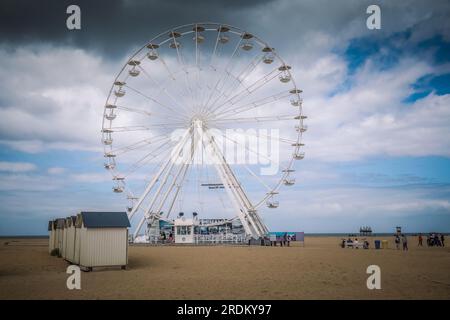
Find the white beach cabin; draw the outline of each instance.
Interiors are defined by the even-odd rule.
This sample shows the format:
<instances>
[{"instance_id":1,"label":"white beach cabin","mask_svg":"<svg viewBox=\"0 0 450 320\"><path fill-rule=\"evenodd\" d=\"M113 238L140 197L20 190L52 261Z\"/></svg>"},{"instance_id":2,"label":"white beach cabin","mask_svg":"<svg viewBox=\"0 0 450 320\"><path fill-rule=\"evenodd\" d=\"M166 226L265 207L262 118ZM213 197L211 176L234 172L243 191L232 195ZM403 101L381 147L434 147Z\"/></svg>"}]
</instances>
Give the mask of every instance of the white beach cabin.
<instances>
[{"instance_id":1,"label":"white beach cabin","mask_svg":"<svg viewBox=\"0 0 450 320\"><path fill-rule=\"evenodd\" d=\"M55 249L57 248L59 251L59 256L62 256L63 247L64 235L64 231L65 219L60 218L55 220Z\"/></svg>"},{"instance_id":2,"label":"white beach cabin","mask_svg":"<svg viewBox=\"0 0 450 320\"><path fill-rule=\"evenodd\" d=\"M72 263L74 263L75 244L75 239L76 227L75 229L76 216L71 216L67 218L66 218L65 222L64 241L64 254L63 258L68 261Z\"/></svg>"},{"instance_id":3,"label":"white beach cabin","mask_svg":"<svg viewBox=\"0 0 450 320\"><path fill-rule=\"evenodd\" d=\"M49 240L49 253L50 253L54 250L55 246L56 232L56 225L54 220L52 220L48 222Z\"/></svg>"},{"instance_id":4,"label":"white beach cabin","mask_svg":"<svg viewBox=\"0 0 450 320\"><path fill-rule=\"evenodd\" d=\"M99 267L120 266L124 269L128 262L128 229L130 225L126 212L81 212L78 217L76 226L79 228L76 232L79 236L79 244L74 246L79 250L79 266L91 270L95 267Z\"/></svg>"},{"instance_id":5,"label":"white beach cabin","mask_svg":"<svg viewBox=\"0 0 450 320\"><path fill-rule=\"evenodd\" d=\"M182 216L174 220L175 234L175 243L194 243L194 219Z\"/></svg>"},{"instance_id":6,"label":"white beach cabin","mask_svg":"<svg viewBox=\"0 0 450 320\"><path fill-rule=\"evenodd\" d=\"M80 262L80 252L81 238L81 234L80 230L82 223L82 219L81 214L77 214L75 221L75 225L74 226L76 230L75 229L74 249L74 258L72 262L73 264L77 264L77 266Z\"/></svg>"}]
</instances>

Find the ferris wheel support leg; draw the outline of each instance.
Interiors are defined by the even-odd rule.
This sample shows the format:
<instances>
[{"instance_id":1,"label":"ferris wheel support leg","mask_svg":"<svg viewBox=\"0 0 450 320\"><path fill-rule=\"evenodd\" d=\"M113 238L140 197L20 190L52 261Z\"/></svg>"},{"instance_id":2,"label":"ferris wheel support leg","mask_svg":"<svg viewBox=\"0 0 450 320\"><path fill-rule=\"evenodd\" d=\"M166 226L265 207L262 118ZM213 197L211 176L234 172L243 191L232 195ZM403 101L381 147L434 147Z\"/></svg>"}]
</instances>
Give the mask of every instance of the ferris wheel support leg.
<instances>
[{"instance_id":1,"label":"ferris wheel support leg","mask_svg":"<svg viewBox=\"0 0 450 320\"><path fill-rule=\"evenodd\" d=\"M149 226L153 223L155 219L155 215L159 215L160 211L152 212L152 210L158 198L162 196L162 191L166 184L175 162L173 160L169 167L165 173L161 183L152 198L143 216L149 220ZM189 132L190 133L187 137L183 145L184 147L189 139L191 142L191 152L188 154L184 154L181 160L183 165L189 164L193 159L194 155L194 151L198 145L199 139L201 139L201 134L199 126L196 122L190 127ZM176 175L178 177L182 170L183 166L181 166ZM163 204L167 196L163 196L161 203ZM176 181L175 177L173 184L174 185ZM199 131L200 135L195 135ZM168 193L172 187L169 187Z\"/></svg>"},{"instance_id":2,"label":"ferris wheel support leg","mask_svg":"<svg viewBox=\"0 0 450 320\"><path fill-rule=\"evenodd\" d=\"M150 192L158 180L161 175L172 161L173 160L170 156L164 164L163 164L158 172L151 181L144 192L140 197L137 203L133 208L129 215L129 219L131 219L140 207L142 203ZM187 137L189 132L189 128L180 141L174 148L173 154L178 154L185 143Z\"/></svg>"},{"instance_id":3,"label":"ferris wheel support leg","mask_svg":"<svg viewBox=\"0 0 450 320\"><path fill-rule=\"evenodd\" d=\"M264 224L259 216L254 209L254 207L245 193L242 187L233 172L230 166L225 162L227 161L222 161L223 166L231 180L236 184L236 190L244 203L247 210L247 215L251 217L252 222L257 229L258 227L258 233L260 237L268 233L268 229Z\"/></svg>"},{"instance_id":4,"label":"ferris wheel support leg","mask_svg":"<svg viewBox=\"0 0 450 320\"><path fill-rule=\"evenodd\" d=\"M216 169L228 195L234 205L236 211L247 235L250 235L255 236L255 233L250 226L245 215L244 211L245 209L239 201L237 196L233 191L234 188L230 184L225 177L225 173L223 172L221 167L218 165L216 165Z\"/></svg>"},{"instance_id":5,"label":"ferris wheel support leg","mask_svg":"<svg viewBox=\"0 0 450 320\"><path fill-rule=\"evenodd\" d=\"M216 143L212 137L208 135L209 141L212 147L213 155L220 161L215 166L226 189L237 210L241 221L248 234L256 238L264 236L266 232L267 228L261 226L262 224L261 220L257 218L257 214L251 213L253 207L237 179L234 175L231 169L227 164L223 156L220 152Z\"/></svg>"},{"instance_id":6,"label":"ferris wheel support leg","mask_svg":"<svg viewBox=\"0 0 450 320\"><path fill-rule=\"evenodd\" d=\"M150 213L156 201L160 195L163 188L167 182L168 178L173 167L175 163L174 159L169 158L169 162L164 167L165 170L160 170L160 174L155 178L157 178L155 182L159 180L161 175L164 173L164 178L163 176L162 181L151 200L150 203L145 211L143 216L140 221L135 231L134 236L135 237L137 236L145 220L148 219L150 220L150 224L152 224L154 219L154 215ZM186 143L190 136L186 135L180 142L182 142L176 150L174 154L177 155L181 149ZM154 213L159 215L159 212Z\"/></svg>"},{"instance_id":7,"label":"ferris wheel support leg","mask_svg":"<svg viewBox=\"0 0 450 320\"><path fill-rule=\"evenodd\" d=\"M138 226L137 226L135 231L133 235L133 239L137 239L136 238L146 218L145 215L144 215L139 222Z\"/></svg>"},{"instance_id":8,"label":"ferris wheel support leg","mask_svg":"<svg viewBox=\"0 0 450 320\"><path fill-rule=\"evenodd\" d=\"M179 169L176 174L170 186L163 196L162 200L160 202L159 206L158 206L156 211L157 213L161 212L162 208L168 197L172 192L175 187L177 181L185 166L189 166L189 164L183 164Z\"/></svg>"},{"instance_id":9,"label":"ferris wheel support leg","mask_svg":"<svg viewBox=\"0 0 450 320\"><path fill-rule=\"evenodd\" d=\"M159 211L153 212L152 214L152 210L157 200L161 195L163 189L167 182L169 176L175 163L176 162L172 162L169 167L164 176L160 185L159 186L146 210L144 215L148 218L150 218L154 214L159 214ZM179 173L180 173L183 166L181 166L176 175L178 177ZM188 160L187 159L183 159L183 164L186 164ZM176 178L174 178L174 180L173 184L175 184L176 180ZM162 201L162 203L164 203L166 196ZM192 156L190 158L192 161ZM168 192L171 189L169 188Z\"/></svg>"}]
</instances>

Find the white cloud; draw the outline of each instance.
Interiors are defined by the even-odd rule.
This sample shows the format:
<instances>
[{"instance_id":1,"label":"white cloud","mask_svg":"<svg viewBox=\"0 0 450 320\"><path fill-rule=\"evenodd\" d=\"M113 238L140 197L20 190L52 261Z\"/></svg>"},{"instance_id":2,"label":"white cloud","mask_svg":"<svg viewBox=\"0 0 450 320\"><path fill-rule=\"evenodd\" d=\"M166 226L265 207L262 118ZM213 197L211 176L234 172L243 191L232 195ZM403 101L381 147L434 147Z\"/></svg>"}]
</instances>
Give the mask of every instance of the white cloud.
<instances>
[{"instance_id":1,"label":"white cloud","mask_svg":"<svg viewBox=\"0 0 450 320\"><path fill-rule=\"evenodd\" d=\"M58 175L63 173L67 170L65 168L59 167L52 167L48 169L47 172L52 175Z\"/></svg>"},{"instance_id":2,"label":"white cloud","mask_svg":"<svg viewBox=\"0 0 450 320\"><path fill-rule=\"evenodd\" d=\"M89 183L111 182L111 175L107 172L103 173L86 173L72 174L70 177L76 181L78 182Z\"/></svg>"},{"instance_id":3,"label":"white cloud","mask_svg":"<svg viewBox=\"0 0 450 320\"><path fill-rule=\"evenodd\" d=\"M403 58L394 68L382 70L370 60L358 71L354 77L347 80L352 82L351 89L329 96L322 94L313 96L308 100L308 92L305 93L305 111L310 117L309 122L309 130L305 137L306 147L308 158L317 159L325 161L339 161L358 160L374 156L426 156L431 155L450 156L450 141L444 137L450 136L450 95L439 96L433 93L426 97L408 105L402 101L414 91L410 88L419 78L435 71L433 67L423 62L408 58Z\"/></svg>"},{"instance_id":4,"label":"white cloud","mask_svg":"<svg viewBox=\"0 0 450 320\"><path fill-rule=\"evenodd\" d=\"M107 91L113 77L108 65L97 56L79 49L67 48L43 47L36 49L26 47L14 49L14 55L4 48L0 50L0 84L2 88L0 95L1 106L0 111L0 133L2 137L1 142L21 151L34 153L49 149L65 149L92 150L99 146L101 123L104 102Z\"/></svg>"},{"instance_id":5,"label":"white cloud","mask_svg":"<svg viewBox=\"0 0 450 320\"><path fill-rule=\"evenodd\" d=\"M32 163L22 162L10 162L0 161L0 171L17 173L18 172L27 172L36 170L36 165Z\"/></svg>"},{"instance_id":6,"label":"white cloud","mask_svg":"<svg viewBox=\"0 0 450 320\"><path fill-rule=\"evenodd\" d=\"M283 230L305 230L311 232L356 232L361 225L370 225L378 232L386 232L394 229L396 223L401 222L403 226L407 226L409 231L426 231L428 227L425 222L427 218L433 216L434 221L440 219L448 221L450 214L450 202L448 198L449 188L444 186L429 186L425 188L419 185L406 187L366 187L359 185L346 187L341 185L333 187L309 187L303 188L296 193L296 197L292 198L292 193L287 192L280 194L280 205L277 212L267 210L263 211L263 217L268 225ZM447 226L443 225L437 228L441 230L446 230ZM419 216L423 217L423 219L410 218ZM435 222L435 227L439 226ZM441 196L436 195L438 192Z\"/></svg>"},{"instance_id":7,"label":"white cloud","mask_svg":"<svg viewBox=\"0 0 450 320\"><path fill-rule=\"evenodd\" d=\"M33 191L37 192L46 191L51 191L59 189L65 182L62 180L49 178L48 176L40 175L32 175L24 173L18 173L16 174L11 174L2 176L0 180L0 191Z\"/></svg>"}]
</instances>

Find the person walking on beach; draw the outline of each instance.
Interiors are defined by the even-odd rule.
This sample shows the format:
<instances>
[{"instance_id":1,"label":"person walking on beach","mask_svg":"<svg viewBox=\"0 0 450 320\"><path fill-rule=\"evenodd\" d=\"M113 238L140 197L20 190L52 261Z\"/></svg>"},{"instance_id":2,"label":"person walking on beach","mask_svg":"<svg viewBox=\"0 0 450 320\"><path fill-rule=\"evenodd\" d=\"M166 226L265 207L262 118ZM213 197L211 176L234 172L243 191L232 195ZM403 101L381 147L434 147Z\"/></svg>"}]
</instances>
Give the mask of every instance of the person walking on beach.
<instances>
[{"instance_id":1,"label":"person walking on beach","mask_svg":"<svg viewBox=\"0 0 450 320\"><path fill-rule=\"evenodd\" d=\"M418 241L418 246L423 246L423 241L422 234L419 234Z\"/></svg>"},{"instance_id":2,"label":"person walking on beach","mask_svg":"<svg viewBox=\"0 0 450 320\"><path fill-rule=\"evenodd\" d=\"M445 246L444 243L445 237L444 239L444 234L441 234L441 243L443 247Z\"/></svg>"},{"instance_id":3,"label":"person walking on beach","mask_svg":"<svg viewBox=\"0 0 450 320\"><path fill-rule=\"evenodd\" d=\"M287 233L285 233L283 237L283 243L285 247L287 243Z\"/></svg>"},{"instance_id":4,"label":"person walking on beach","mask_svg":"<svg viewBox=\"0 0 450 320\"><path fill-rule=\"evenodd\" d=\"M399 235L396 235L395 238L396 249L399 250L400 248L400 239Z\"/></svg>"},{"instance_id":5,"label":"person walking on beach","mask_svg":"<svg viewBox=\"0 0 450 320\"><path fill-rule=\"evenodd\" d=\"M403 249L404 251L408 251L407 241L407 237L403 234L402 235L402 239Z\"/></svg>"}]
</instances>

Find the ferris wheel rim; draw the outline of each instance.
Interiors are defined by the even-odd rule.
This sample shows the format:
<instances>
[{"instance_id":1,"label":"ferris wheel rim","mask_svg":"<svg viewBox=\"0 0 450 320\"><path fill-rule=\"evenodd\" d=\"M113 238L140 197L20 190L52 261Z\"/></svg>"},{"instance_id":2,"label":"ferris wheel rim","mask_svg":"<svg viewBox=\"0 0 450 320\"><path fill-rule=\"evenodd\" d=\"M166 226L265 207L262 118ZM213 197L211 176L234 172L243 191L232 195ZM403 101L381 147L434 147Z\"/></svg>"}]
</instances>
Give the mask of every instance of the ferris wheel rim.
<instances>
[{"instance_id":1,"label":"ferris wheel rim","mask_svg":"<svg viewBox=\"0 0 450 320\"><path fill-rule=\"evenodd\" d=\"M240 28L228 24L212 22L198 22L181 25L168 29L152 38L133 53L125 63L117 74L110 89L105 102L105 106L103 111L102 124L102 131L108 128L105 124L107 120L106 118L107 110L106 106L112 95L114 90L115 84L121 77L121 76L131 61L150 45L152 45L161 37L170 33L187 27L208 26L214 26L220 28L225 27L237 35L242 35L248 33ZM274 194L278 192L284 181L289 175L291 169L295 161L294 157L290 157L287 165L283 169L282 174L280 178L272 189L258 202L254 206L255 210L262 205ZM269 44L256 35L251 33L252 37L264 48L270 48ZM286 71L289 75L294 88L297 92L297 84L290 68L289 67ZM280 56L276 50L271 51L275 58L280 62L282 66L288 66ZM297 144L301 144L302 138L302 132L298 132L296 140ZM107 150L111 150L111 146L103 144L104 153L106 154ZM171 40L169 36L167 39L156 44L160 46ZM182 35L196 33L196 31L190 31L180 34ZM116 167L110 169L111 174L115 173ZM131 76L127 73L124 80L128 79ZM145 59L145 54L141 59L136 61L141 61ZM204 31L212 31L214 30L205 28ZM299 114L302 115L302 108L300 108ZM109 121L109 129L111 128L111 121ZM126 192L131 192L128 187ZM112 162L115 163L115 159L113 158ZM300 100L299 93L297 94L297 95Z\"/></svg>"}]
</instances>

